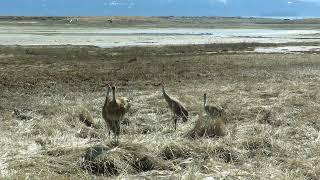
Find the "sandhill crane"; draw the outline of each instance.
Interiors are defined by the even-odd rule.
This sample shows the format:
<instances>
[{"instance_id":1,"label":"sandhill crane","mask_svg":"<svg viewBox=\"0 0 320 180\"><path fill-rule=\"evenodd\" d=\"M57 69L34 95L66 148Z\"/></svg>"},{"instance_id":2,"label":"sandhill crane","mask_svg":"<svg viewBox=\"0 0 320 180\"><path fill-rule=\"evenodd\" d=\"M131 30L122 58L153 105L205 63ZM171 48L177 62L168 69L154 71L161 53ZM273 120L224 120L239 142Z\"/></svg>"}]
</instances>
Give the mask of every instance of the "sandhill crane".
<instances>
[{"instance_id":1,"label":"sandhill crane","mask_svg":"<svg viewBox=\"0 0 320 180\"><path fill-rule=\"evenodd\" d=\"M177 123L178 118L182 118L182 119L185 123L188 119L188 112L181 103L174 99L169 96L165 91L164 85L165 84L161 83L162 87L162 92L165 99L168 104L168 105L174 116L174 126L176 131Z\"/></svg>"},{"instance_id":2,"label":"sandhill crane","mask_svg":"<svg viewBox=\"0 0 320 180\"><path fill-rule=\"evenodd\" d=\"M206 112L209 116L215 117L219 116L220 117L224 115L225 113L224 109L221 107L219 107L207 105L207 95L205 92L204 97L204 108Z\"/></svg>"},{"instance_id":3,"label":"sandhill crane","mask_svg":"<svg viewBox=\"0 0 320 180\"><path fill-rule=\"evenodd\" d=\"M127 98L121 97L116 98L115 92L117 87L113 86L111 87L112 89L112 99L109 99L108 94L109 96L110 89L110 84L108 87L106 100L105 101L102 112L102 115L109 129L109 137L110 135L110 131L112 131L115 137L117 143L118 141L118 137L120 133L120 124L123 117L128 110L129 106Z\"/></svg>"}]
</instances>

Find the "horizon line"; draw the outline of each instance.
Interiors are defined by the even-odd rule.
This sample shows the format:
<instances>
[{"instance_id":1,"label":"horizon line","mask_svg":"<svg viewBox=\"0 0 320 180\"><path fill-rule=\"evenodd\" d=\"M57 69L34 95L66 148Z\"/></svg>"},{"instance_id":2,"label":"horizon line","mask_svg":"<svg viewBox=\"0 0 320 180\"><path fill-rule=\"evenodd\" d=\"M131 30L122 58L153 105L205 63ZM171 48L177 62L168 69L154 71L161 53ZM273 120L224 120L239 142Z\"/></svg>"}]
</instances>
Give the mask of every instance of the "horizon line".
<instances>
[{"instance_id":1,"label":"horizon line","mask_svg":"<svg viewBox=\"0 0 320 180\"><path fill-rule=\"evenodd\" d=\"M93 15L74 15L70 16L64 15L43 15L45 16L37 15L1 15L0 13L0 17L31 17L29 18L36 17L151 17L149 18L154 17L186 17L191 18L189 17L196 18L202 17L213 18L247 18L245 19L254 18L273 19L316 19L320 18L320 16L182 16L184 15L178 16L167 15L163 16L150 16L144 15L146 16L136 15Z\"/></svg>"}]
</instances>

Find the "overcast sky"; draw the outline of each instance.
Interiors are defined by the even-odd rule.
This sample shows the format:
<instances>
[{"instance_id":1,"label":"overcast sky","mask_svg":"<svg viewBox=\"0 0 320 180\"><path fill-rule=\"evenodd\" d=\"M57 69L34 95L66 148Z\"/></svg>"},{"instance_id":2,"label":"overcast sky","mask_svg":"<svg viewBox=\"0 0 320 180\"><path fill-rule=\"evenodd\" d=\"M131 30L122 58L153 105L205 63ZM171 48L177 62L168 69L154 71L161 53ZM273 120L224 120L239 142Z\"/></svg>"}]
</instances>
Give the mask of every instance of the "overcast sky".
<instances>
[{"instance_id":1,"label":"overcast sky","mask_svg":"<svg viewBox=\"0 0 320 180\"><path fill-rule=\"evenodd\" d=\"M0 15L13 15L46 16L102 16L107 15L128 16L214 16L287 16L310 17L320 17L320 0L0 0Z\"/></svg>"}]
</instances>

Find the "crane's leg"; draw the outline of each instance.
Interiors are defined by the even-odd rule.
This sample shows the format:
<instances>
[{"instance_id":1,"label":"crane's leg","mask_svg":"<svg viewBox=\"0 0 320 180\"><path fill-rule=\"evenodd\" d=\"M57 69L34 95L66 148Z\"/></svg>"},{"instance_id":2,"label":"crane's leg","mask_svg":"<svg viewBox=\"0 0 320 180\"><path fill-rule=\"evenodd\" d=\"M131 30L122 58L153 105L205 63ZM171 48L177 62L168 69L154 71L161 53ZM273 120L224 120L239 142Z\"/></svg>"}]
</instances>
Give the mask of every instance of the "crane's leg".
<instances>
[{"instance_id":1,"label":"crane's leg","mask_svg":"<svg viewBox=\"0 0 320 180\"><path fill-rule=\"evenodd\" d=\"M112 139L111 144L115 144L117 141L117 136L114 132L113 137L113 141Z\"/></svg>"},{"instance_id":2,"label":"crane's leg","mask_svg":"<svg viewBox=\"0 0 320 180\"><path fill-rule=\"evenodd\" d=\"M119 135L115 135L114 139L115 137L114 141L114 145L117 146L119 145Z\"/></svg>"},{"instance_id":3,"label":"crane's leg","mask_svg":"<svg viewBox=\"0 0 320 180\"><path fill-rule=\"evenodd\" d=\"M105 123L105 127L108 132L108 137L109 135L108 139L110 142L111 130L110 132L110 127L106 124ZM105 137L105 136L104 135L104 137ZM104 139L105 141L105 138Z\"/></svg>"},{"instance_id":4,"label":"crane's leg","mask_svg":"<svg viewBox=\"0 0 320 180\"><path fill-rule=\"evenodd\" d=\"M177 128L177 121L178 119L175 115L174 120L174 127L176 131Z\"/></svg>"},{"instance_id":5,"label":"crane's leg","mask_svg":"<svg viewBox=\"0 0 320 180\"><path fill-rule=\"evenodd\" d=\"M171 112L171 118L173 119L174 123L174 130L176 130L177 122L177 118L174 112L173 111L169 111Z\"/></svg>"}]
</instances>

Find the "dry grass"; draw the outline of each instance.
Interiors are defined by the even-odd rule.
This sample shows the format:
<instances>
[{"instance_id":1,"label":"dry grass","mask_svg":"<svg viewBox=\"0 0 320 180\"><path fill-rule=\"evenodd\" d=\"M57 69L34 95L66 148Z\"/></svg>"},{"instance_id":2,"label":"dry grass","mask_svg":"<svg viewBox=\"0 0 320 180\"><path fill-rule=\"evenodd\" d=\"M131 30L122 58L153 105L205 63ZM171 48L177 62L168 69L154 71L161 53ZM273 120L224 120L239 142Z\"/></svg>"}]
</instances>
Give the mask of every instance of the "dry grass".
<instances>
[{"instance_id":1,"label":"dry grass","mask_svg":"<svg viewBox=\"0 0 320 180\"><path fill-rule=\"evenodd\" d=\"M140 145L132 144L126 144L116 145L112 145L106 146L94 146L87 149L83 158L80 166L84 169L90 173L98 175L113 176L121 174L135 174L140 172L144 172L154 170L163 170L170 169L170 164L167 164L162 160L148 153L148 150L144 147Z\"/></svg>"},{"instance_id":2,"label":"dry grass","mask_svg":"<svg viewBox=\"0 0 320 180\"><path fill-rule=\"evenodd\" d=\"M226 132L225 127L225 119L218 117L220 118L215 118L208 116L203 117L203 116L199 115L201 116L196 121L193 129L188 132L187 135L187 136L192 138L207 137L220 137L225 136Z\"/></svg>"},{"instance_id":3,"label":"dry grass","mask_svg":"<svg viewBox=\"0 0 320 180\"><path fill-rule=\"evenodd\" d=\"M320 126L319 122L320 100L319 88L320 78L320 59L318 54L237 54L223 53L212 55L194 53L174 55L160 54L140 56L134 61L130 61L137 53L124 48L125 52L114 56L105 55L102 50L95 48L66 47L58 49L51 48L38 49L36 53L23 53L25 47L18 47L18 53L3 47L0 52L5 55L0 56L0 137L0 177L6 179L47 179L51 178L66 179L102 179L107 176L111 178L130 178L199 179L209 177L235 179L319 179L320 137ZM119 94L130 98L132 106L122 125L122 132L118 146L111 143L101 115L101 109L105 96L104 83L113 79L118 86ZM178 130L174 131L170 113L162 97L159 84L161 80L165 81L171 94L184 103L190 112L190 120L186 123L179 122ZM198 115L202 106L202 94L207 92L213 104L222 104L226 110L226 118L223 129L215 120ZM195 138L185 137L189 132L194 132ZM19 109L20 117L13 114L14 109Z\"/></svg>"}]
</instances>

